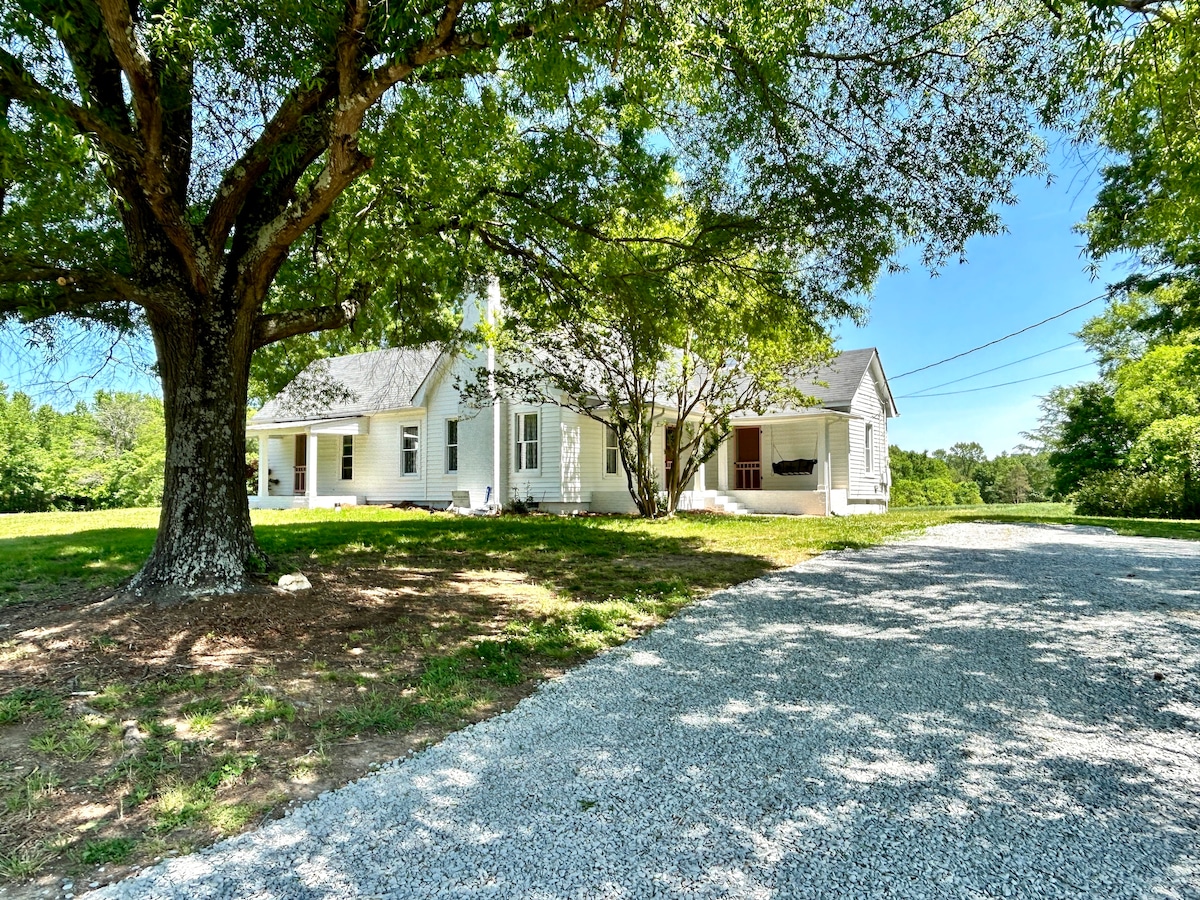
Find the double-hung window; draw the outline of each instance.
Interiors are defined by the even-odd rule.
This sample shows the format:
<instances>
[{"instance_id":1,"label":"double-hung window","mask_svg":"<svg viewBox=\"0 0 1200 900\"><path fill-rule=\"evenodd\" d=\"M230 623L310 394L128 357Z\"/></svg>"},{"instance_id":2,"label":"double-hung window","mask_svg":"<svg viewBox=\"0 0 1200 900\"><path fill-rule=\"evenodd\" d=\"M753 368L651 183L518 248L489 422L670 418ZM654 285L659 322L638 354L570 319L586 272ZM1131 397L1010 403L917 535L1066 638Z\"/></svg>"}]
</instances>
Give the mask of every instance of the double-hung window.
<instances>
[{"instance_id":1,"label":"double-hung window","mask_svg":"<svg viewBox=\"0 0 1200 900\"><path fill-rule=\"evenodd\" d=\"M446 472L455 474L458 470L458 457L459 443L458 428L459 422L455 419L448 419L446 422Z\"/></svg>"},{"instance_id":2,"label":"double-hung window","mask_svg":"<svg viewBox=\"0 0 1200 900\"><path fill-rule=\"evenodd\" d=\"M417 475L418 469L419 425L404 425L402 433L401 464L401 474L406 476L411 475Z\"/></svg>"},{"instance_id":3,"label":"double-hung window","mask_svg":"<svg viewBox=\"0 0 1200 900\"><path fill-rule=\"evenodd\" d=\"M342 443L341 468L341 480L351 480L353 477L353 435L344 435Z\"/></svg>"},{"instance_id":4,"label":"double-hung window","mask_svg":"<svg viewBox=\"0 0 1200 900\"><path fill-rule=\"evenodd\" d=\"M614 475L618 473L619 457L617 434L616 430L610 426L605 427L605 467L604 471L606 475Z\"/></svg>"},{"instance_id":5,"label":"double-hung window","mask_svg":"<svg viewBox=\"0 0 1200 900\"><path fill-rule=\"evenodd\" d=\"M539 426L537 413L518 413L515 417L516 451L516 471L523 471L536 470L539 465Z\"/></svg>"},{"instance_id":6,"label":"double-hung window","mask_svg":"<svg viewBox=\"0 0 1200 900\"><path fill-rule=\"evenodd\" d=\"M865 467L867 473L875 473L874 450L874 442L873 425L868 423L865 427Z\"/></svg>"}]
</instances>

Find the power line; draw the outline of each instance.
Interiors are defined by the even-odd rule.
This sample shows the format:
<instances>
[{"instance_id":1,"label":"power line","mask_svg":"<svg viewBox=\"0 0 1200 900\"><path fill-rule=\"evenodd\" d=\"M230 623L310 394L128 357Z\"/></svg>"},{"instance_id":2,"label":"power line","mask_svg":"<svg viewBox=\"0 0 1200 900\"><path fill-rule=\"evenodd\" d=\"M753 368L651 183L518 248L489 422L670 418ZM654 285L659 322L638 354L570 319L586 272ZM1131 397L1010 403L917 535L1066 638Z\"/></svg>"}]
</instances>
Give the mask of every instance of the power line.
<instances>
[{"instance_id":1,"label":"power line","mask_svg":"<svg viewBox=\"0 0 1200 900\"><path fill-rule=\"evenodd\" d=\"M929 387L915 392L911 395L905 395L909 398L918 396L932 390L954 384L1019 364L1081 343L1077 340L1060 346L1011 362L985 370L957 379Z\"/></svg>"},{"instance_id":2,"label":"power line","mask_svg":"<svg viewBox=\"0 0 1200 900\"><path fill-rule=\"evenodd\" d=\"M1073 371L1094 365L1090 362L1058 371L1023 379L981 387L950 392L944 392L936 394L903 395L894 399L924 399L976 392L1023 383Z\"/></svg>"},{"instance_id":3,"label":"power line","mask_svg":"<svg viewBox=\"0 0 1200 900\"><path fill-rule=\"evenodd\" d=\"M923 371L966 356L1014 337L1089 305L1108 296L1107 294L1101 294L1089 300L1028 326L979 346L952 356L893 377L889 380L894 381L912 374Z\"/></svg>"}]
</instances>

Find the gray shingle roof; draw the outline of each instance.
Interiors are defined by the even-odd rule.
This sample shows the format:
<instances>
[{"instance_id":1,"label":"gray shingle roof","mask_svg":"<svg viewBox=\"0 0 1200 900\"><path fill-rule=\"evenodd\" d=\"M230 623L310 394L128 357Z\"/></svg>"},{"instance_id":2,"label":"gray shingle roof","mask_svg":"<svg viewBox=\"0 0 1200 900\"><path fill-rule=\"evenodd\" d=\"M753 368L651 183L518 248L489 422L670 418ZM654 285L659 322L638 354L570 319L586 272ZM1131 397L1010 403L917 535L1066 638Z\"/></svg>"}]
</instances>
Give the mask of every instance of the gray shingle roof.
<instances>
[{"instance_id":1,"label":"gray shingle roof","mask_svg":"<svg viewBox=\"0 0 1200 900\"><path fill-rule=\"evenodd\" d=\"M330 419L369 415L383 411L412 408L414 396L435 365L443 350L436 343L417 347L389 349L355 354L316 361L303 370L287 387L263 406L251 419L256 425L318 419Z\"/></svg>"},{"instance_id":2,"label":"gray shingle roof","mask_svg":"<svg viewBox=\"0 0 1200 900\"><path fill-rule=\"evenodd\" d=\"M819 400L822 406L829 408L849 406L876 352L874 348L843 351L826 365L821 367L813 376L810 383L801 383L797 386L803 391ZM824 386L815 382L825 382Z\"/></svg>"},{"instance_id":3,"label":"gray shingle roof","mask_svg":"<svg viewBox=\"0 0 1200 900\"><path fill-rule=\"evenodd\" d=\"M822 409L848 412L857 391L877 354L875 347L843 351L811 375L796 381L796 386L807 395L815 398L819 402L815 407L794 408L790 403L768 411L768 415L818 414ZM883 383L886 394L886 402L890 404L888 415L896 415L894 402L885 375ZM738 417L750 417L754 415L751 411L745 411Z\"/></svg>"}]
</instances>

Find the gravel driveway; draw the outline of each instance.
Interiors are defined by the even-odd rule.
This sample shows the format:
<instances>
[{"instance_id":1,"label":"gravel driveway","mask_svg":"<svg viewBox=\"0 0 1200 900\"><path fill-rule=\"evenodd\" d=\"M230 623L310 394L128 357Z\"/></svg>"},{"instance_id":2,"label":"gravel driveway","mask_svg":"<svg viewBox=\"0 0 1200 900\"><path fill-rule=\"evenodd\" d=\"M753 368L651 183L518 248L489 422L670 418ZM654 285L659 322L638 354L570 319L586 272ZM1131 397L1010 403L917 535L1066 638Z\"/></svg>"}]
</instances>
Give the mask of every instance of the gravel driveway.
<instances>
[{"instance_id":1,"label":"gravel driveway","mask_svg":"<svg viewBox=\"0 0 1200 900\"><path fill-rule=\"evenodd\" d=\"M323 797L275 823L91 895L134 898L580 898L976 898L993 897L1200 898L1200 543L1118 537L1091 529L974 524L944 526L910 542L830 555L713 595L651 634L547 684L512 712L459 732L424 753Z\"/></svg>"}]
</instances>

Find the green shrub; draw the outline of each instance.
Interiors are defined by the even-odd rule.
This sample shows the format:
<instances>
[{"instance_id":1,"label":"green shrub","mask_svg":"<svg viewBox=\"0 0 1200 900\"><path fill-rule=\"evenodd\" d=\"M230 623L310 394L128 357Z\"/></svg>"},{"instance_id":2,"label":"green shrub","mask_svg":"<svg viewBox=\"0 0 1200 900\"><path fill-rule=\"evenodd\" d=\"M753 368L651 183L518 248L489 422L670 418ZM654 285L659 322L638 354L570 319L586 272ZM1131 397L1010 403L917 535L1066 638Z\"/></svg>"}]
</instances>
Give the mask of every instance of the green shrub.
<instances>
[{"instance_id":1,"label":"green shrub","mask_svg":"<svg viewBox=\"0 0 1200 900\"><path fill-rule=\"evenodd\" d=\"M1146 472L1138 473L1118 470L1089 475L1081 482L1075 496L1076 514L1146 518L1185 518L1183 483L1171 472Z\"/></svg>"},{"instance_id":2,"label":"green shrub","mask_svg":"<svg viewBox=\"0 0 1200 900\"><path fill-rule=\"evenodd\" d=\"M957 505L978 505L983 503L978 484L974 481L968 481L956 485L954 495L954 503Z\"/></svg>"},{"instance_id":3,"label":"green shrub","mask_svg":"<svg viewBox=\"0 0 1200 900\"><path fill-rule=\"evenodd\" d=\"M928 505L922 482L914 479L898 479L892 484L890 496L892 505L900 507L905 506L921 506Z\"/></svg>"},{"instance_id":4,"label":"green shrub","mask_svg":"<svg viewBox=\"0 0 1200 900\"><path fill-rule=\"evenodd\" d=\"M891 487L891 504L896 507L913 506L938 506L971 505L983 503L978 486L974 481L958 482L946 477L918 479L898 479Z\"/></svg>"}]
</instances>

